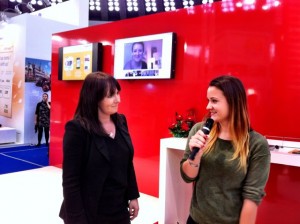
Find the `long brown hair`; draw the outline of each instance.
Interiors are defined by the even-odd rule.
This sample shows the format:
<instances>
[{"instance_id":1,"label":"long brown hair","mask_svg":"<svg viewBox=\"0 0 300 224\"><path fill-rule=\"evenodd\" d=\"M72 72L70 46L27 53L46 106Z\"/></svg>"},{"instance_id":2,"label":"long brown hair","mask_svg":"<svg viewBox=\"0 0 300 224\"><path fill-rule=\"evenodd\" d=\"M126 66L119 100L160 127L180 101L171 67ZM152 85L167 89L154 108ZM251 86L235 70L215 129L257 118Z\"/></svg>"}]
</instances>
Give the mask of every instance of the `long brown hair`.
<instances>
[{"instance_id":1,"label":"long brown hair","mask_svg":"<svg viewBox=\"0 0 300 224\"><path fill-rule=\"evenodd\" d=\"M108 95L113 95L117 89L119 92L121 89L120 85L116 79L111 75L101 72L95 72L88 74L84 81L81 89L79 99L76 110L74 115L74 119L79 120L80 124L90 133L102 135L107 135L103 128L98 118L98 103L104 99ZM113 114L112 118L114 122L118 122L117 118L117 114Z\"/></svg>"},{"instance_id":2,"label":"long brown hair","mask_svg":"<svg viewBox=\"0 0 300 224\"><path fill-rule=\"evenodd\" d=\"M250 123L247 104L247 99L245 89L242 83L238 78L229 75L226 75L215 78L209 84L210 87L215 87L222 91L226 99L229 106L229 128L232 141L235 151L231 160L239 159L239 167L245 171L247 167L247 158L249 151L249 139ZM218 123L215 123L210 134L210 138L205 148L205 153L209 153L211 151L220 131L220 127Z\"/></svg>"}]
</instances>

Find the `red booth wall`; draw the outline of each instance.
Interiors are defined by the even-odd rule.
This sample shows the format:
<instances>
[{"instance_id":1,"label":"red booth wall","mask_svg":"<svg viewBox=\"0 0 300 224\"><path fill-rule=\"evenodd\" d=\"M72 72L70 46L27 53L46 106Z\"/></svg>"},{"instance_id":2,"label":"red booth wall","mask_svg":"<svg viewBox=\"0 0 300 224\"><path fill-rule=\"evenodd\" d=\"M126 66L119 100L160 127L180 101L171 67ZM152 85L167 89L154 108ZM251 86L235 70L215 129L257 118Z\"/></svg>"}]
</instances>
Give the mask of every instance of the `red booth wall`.
<instances>
[{"instance_id":1,"label":"red booth wall","mask_svg":"<svg viewBox=\"0 0 300 224\"><path fill-rule=\"evenodd\" d=\"M79 44L83 41L92 42L100 42L104 45L103 50L103 71L113 74L114 62L114 43L116 39L171 32L175 32L177 36L175 67L175 78L164 80L119 80L122 87L121 96L121 102L119 112L126 114L135 150L135 156L134 160L140 191L158 197L160 138L171 137L167 127L173 122L175 112L184 113L191 109L195 109L197 120L201 120L206 111L206 91L208 83L212 78L222 74L231 74L241 78L247 90L252 128L266 136L276 136L288 138L300 138L299 124L300 118L297 114L300 109L300 55L300 1L290 0L274 1L258 0L249 5L238 7L238 1L234 0L198 6L191 8L156 14L104 24L76 30L55 34L62 39L53 38L52 47L52 101L51 126L50 164L59 166L62 161L62 140L65 122L73 117L82 81L58 81L58 55L59 47ZM299 197L295 200L300 201Z\"/></svg>"}]
</instances>

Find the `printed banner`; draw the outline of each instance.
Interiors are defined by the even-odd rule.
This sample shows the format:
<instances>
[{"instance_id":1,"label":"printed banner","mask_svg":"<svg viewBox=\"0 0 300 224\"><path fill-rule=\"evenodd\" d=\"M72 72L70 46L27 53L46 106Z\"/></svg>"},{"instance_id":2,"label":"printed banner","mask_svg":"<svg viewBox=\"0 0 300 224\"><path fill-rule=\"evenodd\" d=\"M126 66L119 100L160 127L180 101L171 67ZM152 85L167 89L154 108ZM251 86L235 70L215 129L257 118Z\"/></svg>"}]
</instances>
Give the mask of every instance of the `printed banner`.
<instances>
[{"instance_id":1,"label":"printed banner","mask_svg":"<svg viewBox=\"0 0 300 224\"><path fill-rule=\"evenodd\" d=\"M3 43L0 42L0 115L3 116L11 118L12 116L12 92L13 74L14 74L13 70L14 52L14 48L13 44Z\"/></svg>"}]
</instances>

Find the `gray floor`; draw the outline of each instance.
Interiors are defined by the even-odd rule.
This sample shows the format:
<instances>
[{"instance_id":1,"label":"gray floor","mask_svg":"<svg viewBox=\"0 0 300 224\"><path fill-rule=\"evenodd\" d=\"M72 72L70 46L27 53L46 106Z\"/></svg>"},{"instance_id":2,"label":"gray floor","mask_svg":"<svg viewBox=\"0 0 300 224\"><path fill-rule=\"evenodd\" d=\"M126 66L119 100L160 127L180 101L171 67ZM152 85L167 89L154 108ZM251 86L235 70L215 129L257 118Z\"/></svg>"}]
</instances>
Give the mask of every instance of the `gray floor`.
<instances>
[{"instance_id":1,"label":"gray floor","mask_svg":"<svg viewBox=\"0 0 300 224\"><path fill-rule=\"evenodd\" d=\"M1 224L63 224L62 220L58 217L59 210L62 199L61 174L61 169L53 166L48 166L42 168L6 174L0 175L0 212L1 210L0 221ZM131 224L152 224L158 221L159 211L158 198L141 193L141 197L139 200L140 210L138 218L135 219Z\"/></svg>"}]
</instances>

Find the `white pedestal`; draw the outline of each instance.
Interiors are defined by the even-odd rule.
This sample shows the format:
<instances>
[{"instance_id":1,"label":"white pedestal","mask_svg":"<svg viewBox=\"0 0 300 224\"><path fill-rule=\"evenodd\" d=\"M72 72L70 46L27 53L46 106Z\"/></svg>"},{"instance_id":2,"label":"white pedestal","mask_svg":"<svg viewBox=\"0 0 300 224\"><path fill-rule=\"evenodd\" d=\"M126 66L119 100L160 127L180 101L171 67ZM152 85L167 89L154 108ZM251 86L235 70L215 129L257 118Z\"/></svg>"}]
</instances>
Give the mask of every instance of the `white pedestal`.
<instances>
[{"instance_id":1,"label":"white pedestal","mask_svg":"<svg viewBox=\"0 0 300 224\"><path fill-rule=\"evenodd\" d=\"M16 129L8 127L1 127L0 130L0 144L9 143L15 143L16 141Z\"/></svg>"},{"instance_id":2,"label":"white pedestal","mask_svg":"<svg viewBox=\"0 0 300 224\"><path fill-rule=\"evenodd\" d=\"M159 224L182 224L186 223L187 218L189 214L189 209L192 193L192 184L185 183L182 179L180 173L180 160L182 159L187 139L185 138L168 138L160 140L160 156L159 189L159 198L160 212Z\"/></svg>"}]
</instances>

